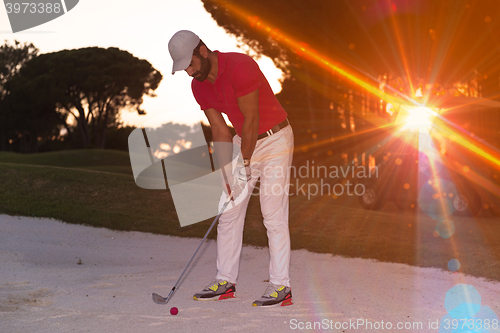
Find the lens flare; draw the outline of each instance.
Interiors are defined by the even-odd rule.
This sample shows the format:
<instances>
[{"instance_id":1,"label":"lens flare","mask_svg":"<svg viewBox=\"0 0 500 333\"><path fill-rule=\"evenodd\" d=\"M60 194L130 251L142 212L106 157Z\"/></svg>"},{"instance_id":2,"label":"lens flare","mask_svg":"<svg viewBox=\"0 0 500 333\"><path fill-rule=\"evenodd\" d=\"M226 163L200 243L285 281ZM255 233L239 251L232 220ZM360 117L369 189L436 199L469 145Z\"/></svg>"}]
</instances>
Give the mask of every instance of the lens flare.
<instances>
[{"instance_id":1,"label":"lens flare","mask_svg":"<svg viewBox=\"0 0 500 333\"><path fill-rule=\"evenodd\" d=\"M432 112L429 108L425 107L407 107L408 115L405 120L404 129L424 129L429 128L432 123L431 118Z\"/></svg>"}]
</instances>

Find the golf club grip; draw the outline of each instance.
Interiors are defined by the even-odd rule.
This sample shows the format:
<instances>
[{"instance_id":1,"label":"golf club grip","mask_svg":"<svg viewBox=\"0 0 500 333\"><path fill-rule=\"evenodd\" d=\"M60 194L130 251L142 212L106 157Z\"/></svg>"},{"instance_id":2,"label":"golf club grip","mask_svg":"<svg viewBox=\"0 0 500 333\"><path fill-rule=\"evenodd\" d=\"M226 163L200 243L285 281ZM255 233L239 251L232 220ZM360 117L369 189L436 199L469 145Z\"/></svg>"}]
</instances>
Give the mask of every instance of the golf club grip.
<instances>
[{"instance_id":1,"label":"golf club grip","mask_svg":"<svg viewBox=\"0 0 500 333\"><path fill-rule=\"evenodd\" d=\"M232 198L232 191L230 186L227 182L226 184L228 192L228 195L231 196L231 200L234 200L234 198Z\"/></svg>"},{"instance_id":2,"label":"golf club grip","mask_svg":"<svg viewBox=\"0 0 500 333\"><path fill-rule=\"evenodd\" d=\"M224 169L224 166L223 166L220 168L223 175L224 181L226 185L228 193L228 196L231 196L232 194L231 188ZM230 199L233 200L234 200L234 198Z\"/></svg>"}]
</instances>

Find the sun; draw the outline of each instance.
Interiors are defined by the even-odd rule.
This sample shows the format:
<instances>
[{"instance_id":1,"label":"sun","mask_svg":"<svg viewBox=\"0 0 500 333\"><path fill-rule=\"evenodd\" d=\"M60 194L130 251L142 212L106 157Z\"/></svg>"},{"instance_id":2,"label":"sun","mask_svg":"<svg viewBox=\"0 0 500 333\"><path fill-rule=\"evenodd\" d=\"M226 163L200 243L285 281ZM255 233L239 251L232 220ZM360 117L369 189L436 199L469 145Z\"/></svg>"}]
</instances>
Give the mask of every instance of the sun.
<instances>
[{"instance_id":1,"label":"sun","mask_svg":"<svg viewBox=\"0 0 500 333\"><path fill-rule=\"evenodd\" d=\"M425 129L431 126L431 119L433 112L429 108L425 107L407 107L408 115L404 120L405 125L404 126L405 129Z\"/></svg>"}]
</instances>

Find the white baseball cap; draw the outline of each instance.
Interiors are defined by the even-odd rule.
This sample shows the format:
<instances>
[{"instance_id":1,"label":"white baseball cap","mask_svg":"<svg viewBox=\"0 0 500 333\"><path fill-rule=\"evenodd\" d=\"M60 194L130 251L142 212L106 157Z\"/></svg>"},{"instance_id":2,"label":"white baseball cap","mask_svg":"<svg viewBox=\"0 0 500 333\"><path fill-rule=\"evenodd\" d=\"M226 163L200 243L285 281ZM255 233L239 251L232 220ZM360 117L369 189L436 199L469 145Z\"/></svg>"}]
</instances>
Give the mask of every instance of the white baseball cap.
<instances>
[{"instance_id":1,"label":"white baseball cap","mask_svg":"<svg viewBox=\"0 0 500 333\"><path fill-rule=\"evenodd\" d=\"M172 75L175 71L184 70L188 67L192 59L193 52L196 47L199 43L200 39L197 35L190 31L186 30L182 30L175 33L170 40L168 44L169 51L173 61Z\"/></svg>"}]
</instances>

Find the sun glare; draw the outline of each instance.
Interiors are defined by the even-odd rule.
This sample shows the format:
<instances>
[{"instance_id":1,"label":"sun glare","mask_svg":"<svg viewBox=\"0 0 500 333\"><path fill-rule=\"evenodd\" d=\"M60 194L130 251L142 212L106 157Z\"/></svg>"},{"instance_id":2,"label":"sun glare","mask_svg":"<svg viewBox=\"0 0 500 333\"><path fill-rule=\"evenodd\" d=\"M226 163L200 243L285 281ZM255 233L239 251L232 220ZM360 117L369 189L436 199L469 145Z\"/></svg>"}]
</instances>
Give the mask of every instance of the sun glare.
<instances>
[{"instance_id":1,"label":"sun glare","mask_svg":"<svg viewBox=\"0 0 500 333\"><path fill-rule=\"evenodd\" d=\"M429 108L425 107L412 107L407 109L409 114L406 118L404 128L409 129L421 129L428 128L431 124L431 118L432 112Z\"/></svg>"}]
</instances>

